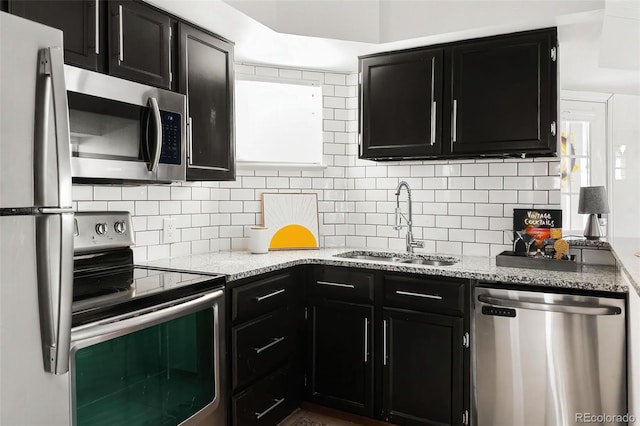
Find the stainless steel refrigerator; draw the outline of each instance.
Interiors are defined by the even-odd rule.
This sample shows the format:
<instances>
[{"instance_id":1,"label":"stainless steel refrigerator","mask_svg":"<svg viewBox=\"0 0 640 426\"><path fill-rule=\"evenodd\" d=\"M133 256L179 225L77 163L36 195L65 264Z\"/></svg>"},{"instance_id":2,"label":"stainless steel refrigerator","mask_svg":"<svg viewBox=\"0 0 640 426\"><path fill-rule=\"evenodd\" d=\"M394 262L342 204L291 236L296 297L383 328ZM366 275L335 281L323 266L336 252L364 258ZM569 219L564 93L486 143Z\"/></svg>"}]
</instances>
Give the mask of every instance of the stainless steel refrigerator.
<instances>
[{"instance_id":1,"label":"stainless steel refrigerator","mask_svg":"<svg viewBox=\"0 0 640 426\"><path fill-rule=\"evenodd\" d=\"M62 32L0 11L0 326L0 425L66 425L70 424L69 359L73 269L73 223L67 98L64 78Z\"/></svg>"}]
</instances>

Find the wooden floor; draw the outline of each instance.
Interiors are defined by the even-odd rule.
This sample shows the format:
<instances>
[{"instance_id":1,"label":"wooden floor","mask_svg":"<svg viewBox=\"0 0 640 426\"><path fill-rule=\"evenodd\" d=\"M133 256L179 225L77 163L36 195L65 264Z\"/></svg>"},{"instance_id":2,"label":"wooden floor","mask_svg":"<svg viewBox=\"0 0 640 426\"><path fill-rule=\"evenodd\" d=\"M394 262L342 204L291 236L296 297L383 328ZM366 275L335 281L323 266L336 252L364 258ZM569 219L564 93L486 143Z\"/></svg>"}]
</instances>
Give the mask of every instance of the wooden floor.
<instances>
[{"instance_id":1,"label":"wooden floor","mask_svg":"<svg viewBox=\"0 0 640 426\"><path fill-rule=\"evenodd\" d=\"M329 409L311 404L303 402L303 406L295 411L288 417L279 424L279 426L393 426L391 424Z\"/></svg>"}]
</instances>

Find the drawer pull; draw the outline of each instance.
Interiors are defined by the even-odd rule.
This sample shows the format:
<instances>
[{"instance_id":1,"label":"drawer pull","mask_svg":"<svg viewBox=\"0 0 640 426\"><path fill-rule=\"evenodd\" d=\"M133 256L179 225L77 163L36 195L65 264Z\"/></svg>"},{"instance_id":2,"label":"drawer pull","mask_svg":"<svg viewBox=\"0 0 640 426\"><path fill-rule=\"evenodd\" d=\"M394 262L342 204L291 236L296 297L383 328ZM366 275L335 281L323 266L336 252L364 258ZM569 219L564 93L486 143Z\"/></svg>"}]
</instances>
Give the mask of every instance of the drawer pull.
<instances>
[{"instance_id":1,"label":"drawer pull","mask_svg":"<svg viewBox=\"0 0 640 426\"><path fill-rule=\"evenodd\" d=\"M317 284L322 285L332 286L339 287L355 289L355 285L351 284L338 283L334 282L322 281L317 281Z\"/></svg>"},{"instance_id":2,"label":"drawer pull","mask_svg":"<svg viewBox=\"0 0 640 426\"><path fill-rule=\"evenodd\" d=\"M285 337L282 337L278 338L273 338L271 342L264 346L260 348L251 348L258 354L281 342L285 340Z\"/></svg>"},{"instance_id":3,"label":"drawer pull","mask_svg":"<svg viewBox=\"0 0 640 426\"><path fill-rule=\"evenodd\" d=\"M256 297L256 301L260 302L261 301L271 297L282 293L285 292L285 289L281 289L276 291L275 291L266 295Z\"/></svg>"},{"instance_id":4,"label":"drawer pull","mask_svg":"<svg viewBox=\"0 0 640 426\"><path fill-rule=\"evenodd\" d=\"M285 401L285 397L280 399L274 399L275 403L261 413L256 412L255 415L257 420L261 419L264 416L281 404Z\"/></svg>"},{"instance_id":5,"label":"drawer pull","mask_svg":"<svg viewBox=\"0 0 640 426\"><path fill-rule=\"evenodd\" d=\"M368 322L368 318L365 318L364 321L364 363L368 363L368 330L369 326Z\"/></svg>"},{"instance_id":6,"label":"drawer pull","mask_svg":"<svg viewBox=\"0 0 640 426\"><path fill-rule=\"evenodd\" d=\"M427 294L404 291L398 290L397 289L396 294L401 295L413 296L418 297L426 298L430 299L441 300L443 299L442 296L436 295Z\"/></svg>"}]
</instances>

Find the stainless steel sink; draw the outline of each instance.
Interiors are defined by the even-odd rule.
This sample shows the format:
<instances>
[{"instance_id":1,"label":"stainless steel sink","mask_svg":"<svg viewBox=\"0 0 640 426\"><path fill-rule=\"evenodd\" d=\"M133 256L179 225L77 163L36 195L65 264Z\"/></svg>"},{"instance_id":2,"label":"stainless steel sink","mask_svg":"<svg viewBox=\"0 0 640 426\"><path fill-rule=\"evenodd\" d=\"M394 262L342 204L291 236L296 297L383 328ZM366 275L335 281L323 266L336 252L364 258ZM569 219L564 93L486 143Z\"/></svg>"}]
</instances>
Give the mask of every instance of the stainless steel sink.
<instances>
[{"instance_id":1,"label":"stainless steel sink","mask_svg":"<svg viewBox=\"0 0 640 426\"><path fill-rule=\"evenodd\" d=\"M345 252L334 256L351 259L389 262L398 263L413 264L433 266L449 266L458 262L458 259L450 257L438 257L414 255L406 255L390 253L377 253L352 251L354 252Z\"/></svg>"},{"instance_id":2,"label":"stainless steel sink","mask_svg":"<svg viewBox=\"0 0 640 426\"><path fill-rule=\"evenodd\" d=\"M423 258L415 258L411 259L402 259L399 261L400 263L417 264L427 265L434 266L450 266L458 262L455 260L435 259Z\"/></svg>"},{"instance_id":3,"label":"stainless steel sink","mask_svg":"<svg viewBox=\"0 0 640 426\"><path fill-rule=\"evenodd\" d=\"M381 253L382 254L357 254L345 253L335 256L345 258L363 260L381 261L394 262L400 262L409 259L404 259L399 257L386 255Z\"/></svg>"}]
</instances>

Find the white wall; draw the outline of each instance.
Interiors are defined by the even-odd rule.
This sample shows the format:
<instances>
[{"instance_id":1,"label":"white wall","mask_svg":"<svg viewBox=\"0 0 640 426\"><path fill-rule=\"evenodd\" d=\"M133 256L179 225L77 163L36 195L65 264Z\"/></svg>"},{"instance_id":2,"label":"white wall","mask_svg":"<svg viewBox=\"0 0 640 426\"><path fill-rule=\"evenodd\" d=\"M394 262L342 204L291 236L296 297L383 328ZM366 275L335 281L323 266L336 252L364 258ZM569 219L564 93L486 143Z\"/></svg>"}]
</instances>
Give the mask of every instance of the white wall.
<instances>
[{"instance_id":1,"label":"white wall","mask_svg":"<svg viewBox=\"0 0 640 426\"><path fill-rule=\"evenodd\" d=\"M611 210L612 224L612 236L617 237L631 237L640 238L640 227L638 223L640 215L640 96L624 95L615 94L610 100L610 109L611 142L612 147L610 165L612 200Z\"/></svg>"},{"instance_id":2,"label":"white wall","mask_svg":"<svg viewBox=\"0 0 640 426\"><path fill-rule=\"evenodd\" d=\"M249 228L261 222L261 193L266 192L313 192L318 194L321 247L354 246L404 250L405 228L399 233L393 229L395 201L394 190L400 180L407 180L413 189L415 237L426 242L425 252L491 256L509 247L508 235L502 230L512 228L512 208L559 208L559 162L556 158L394 162L380 163L357 159L357 74L329 73L238 64L235 69L240 73L315 80L323 83L323 159L326 169L239 169L236 182L194 182L170 185L140 186L74 186L74 201L78 210L126 210L132 212L136 234L136 262L220 250L240 250L245 248ZM165 244L162 240L162 222L165 217L177 218L178 242Z\"/></svg>"},{"instance_id":3,"label":"white wall","mask_svg":"<svg viewBox=\"0 0 640 426\"><path fill-rule=\"evenodd\" d=\"M636 420L640 418L640 296L630 284L629 286L629 302L627 315L628 329L627 344L628 351L627 355L628 361L628 412L636 416ZM628 285L628 278L622 274Z\"/></svg>"}]
</instances>

